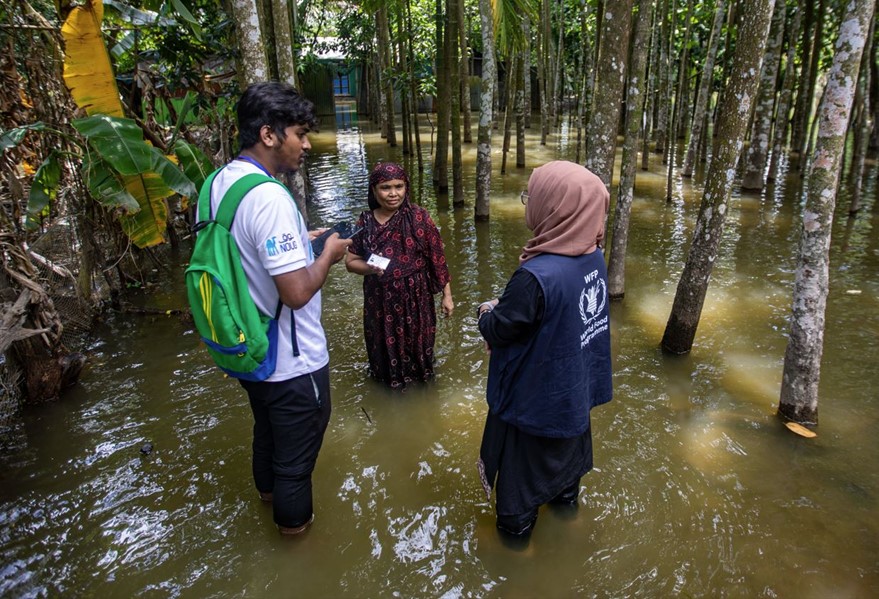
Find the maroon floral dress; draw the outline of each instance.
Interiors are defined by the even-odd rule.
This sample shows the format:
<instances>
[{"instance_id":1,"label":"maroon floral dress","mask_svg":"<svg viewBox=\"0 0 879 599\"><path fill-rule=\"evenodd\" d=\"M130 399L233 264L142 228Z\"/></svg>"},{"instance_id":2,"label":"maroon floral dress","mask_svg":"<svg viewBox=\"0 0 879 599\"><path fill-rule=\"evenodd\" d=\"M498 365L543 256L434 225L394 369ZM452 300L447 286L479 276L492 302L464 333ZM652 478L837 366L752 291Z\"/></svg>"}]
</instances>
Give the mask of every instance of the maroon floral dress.
<instances>
[{"instance_id":1,"label":"maroon floral dress","mask_svg":"<svg viewBox=\"0 0 879 599\"><path fill-rule=\"evenodd\" d=\"M426 381L433 376L436 311L433 295L440 292L450 280L441 237L428 212L406 200L392 217L383 225L378 222L371 211L362 212L357 225L363 227L363 233L355 237L349 250L365 259L374 252L391 260L383 275L366 275L363 282L364 306L364 328L370 375L394 388L402 388L414 381Z\"/></svg>"}]
</instances>

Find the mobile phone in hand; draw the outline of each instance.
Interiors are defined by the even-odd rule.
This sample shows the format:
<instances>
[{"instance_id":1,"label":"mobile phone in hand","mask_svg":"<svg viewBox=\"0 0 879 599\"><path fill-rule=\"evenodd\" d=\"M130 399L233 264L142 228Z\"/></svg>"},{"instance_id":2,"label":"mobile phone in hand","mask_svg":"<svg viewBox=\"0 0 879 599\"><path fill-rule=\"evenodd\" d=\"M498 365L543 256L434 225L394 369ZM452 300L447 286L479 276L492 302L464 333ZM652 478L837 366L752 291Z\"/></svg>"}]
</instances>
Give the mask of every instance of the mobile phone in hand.
<instances>
[{"instance_id":1,"label":"mobile phone in hand","mask_svg":"<svg viewBox=\"0 0 879 599\"><path fill-rule=\"evenodd\" d=\"M363 229L357 227L351 222L342 221L329 228L323 233L317 237L312 242L312 249L315 256L319 256L323 252L326 240L334 233L339 233L340 238L349 239L358 234Z\"/></svg>"}]
</instances>

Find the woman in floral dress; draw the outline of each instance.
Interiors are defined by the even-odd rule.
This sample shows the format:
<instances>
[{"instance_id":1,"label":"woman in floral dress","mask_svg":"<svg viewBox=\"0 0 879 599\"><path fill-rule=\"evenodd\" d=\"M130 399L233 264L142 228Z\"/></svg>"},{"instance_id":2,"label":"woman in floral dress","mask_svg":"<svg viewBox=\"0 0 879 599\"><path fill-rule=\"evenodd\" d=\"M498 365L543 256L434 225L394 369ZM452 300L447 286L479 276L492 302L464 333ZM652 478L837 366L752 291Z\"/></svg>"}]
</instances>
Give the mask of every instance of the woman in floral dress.
<instances>
[{"instance_id":1,"label":"woman in floral dress","mask_svg":"<svg viewBox=\"0 0 879 599\"><path fill-rule=\"evenodd\" d=\"M425 381L433 377L436 313L433 295L442 292L441 309L446 316L451 315L454 307L442 239L427 210L409 202L410 184L405 170L397 163L378 163L369 177L368 202L370 210L362 212L356 224L364 230L353 237L346 263L348 271L364 276L364 328L370 375L396 389L415 381ZM390 260L384 267L372 265L367 262L372 254Z\"/></svg>"}]
</instances>

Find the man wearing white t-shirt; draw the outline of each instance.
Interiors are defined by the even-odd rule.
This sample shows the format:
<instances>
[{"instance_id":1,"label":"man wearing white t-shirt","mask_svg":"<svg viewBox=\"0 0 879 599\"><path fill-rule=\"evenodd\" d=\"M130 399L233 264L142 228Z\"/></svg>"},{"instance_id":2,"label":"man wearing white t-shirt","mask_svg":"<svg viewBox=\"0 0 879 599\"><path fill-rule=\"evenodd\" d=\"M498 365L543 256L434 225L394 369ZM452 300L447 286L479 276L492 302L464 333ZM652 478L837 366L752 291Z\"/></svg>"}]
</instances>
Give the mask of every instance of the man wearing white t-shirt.
<instances>
[{"instance_id":1,"label":"man wearing white t-shirt","mask_svg":"<svg viewBox=\"0 0 879 599\"><path fill-rule=\"evenodd\" d=\"M236 212L231 231L236 240L253 299L262 313L274 315L279 300L285 305L280 314L277 364L274 373L263 382L240 381L247 392L254 417L253 475L260 498L273 504L274 519L282 534L297 534L305 530L313 519L311 477L331 412L327 342L321 323L321 290L331 266L343 258L351 241L332 234L320 256L315 258L311 250L309 231L291 196L279 184L261 184L246 194ZM212 214L216 211L225 193L238 178L254 172L273 176L298 170L311 146L307 136L317 123L311 103L290 86L275 81L249 85L237 105L240 155L216 175L211 190Z\"/></svg>"}]
</instances>

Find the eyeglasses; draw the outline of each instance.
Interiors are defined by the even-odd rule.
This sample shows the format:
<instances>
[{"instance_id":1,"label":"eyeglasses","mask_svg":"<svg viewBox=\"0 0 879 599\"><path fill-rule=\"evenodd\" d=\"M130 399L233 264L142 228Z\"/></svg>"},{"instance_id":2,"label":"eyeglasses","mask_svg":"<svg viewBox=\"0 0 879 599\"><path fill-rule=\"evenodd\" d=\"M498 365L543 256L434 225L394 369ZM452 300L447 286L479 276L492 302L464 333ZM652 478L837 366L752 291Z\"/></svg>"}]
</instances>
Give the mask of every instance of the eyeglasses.
<instances>
[{"instance_id":1,"label":"eyeglasses","mask_svg":"<svg viewBox=\"0 0 879 599\"><path fill-rule=\"evenodd\" d=\"M521 192L519 197L520 201L523 205L526 205L529 199L529 194L527 190Z\"/></svg>"}]
</instances>

